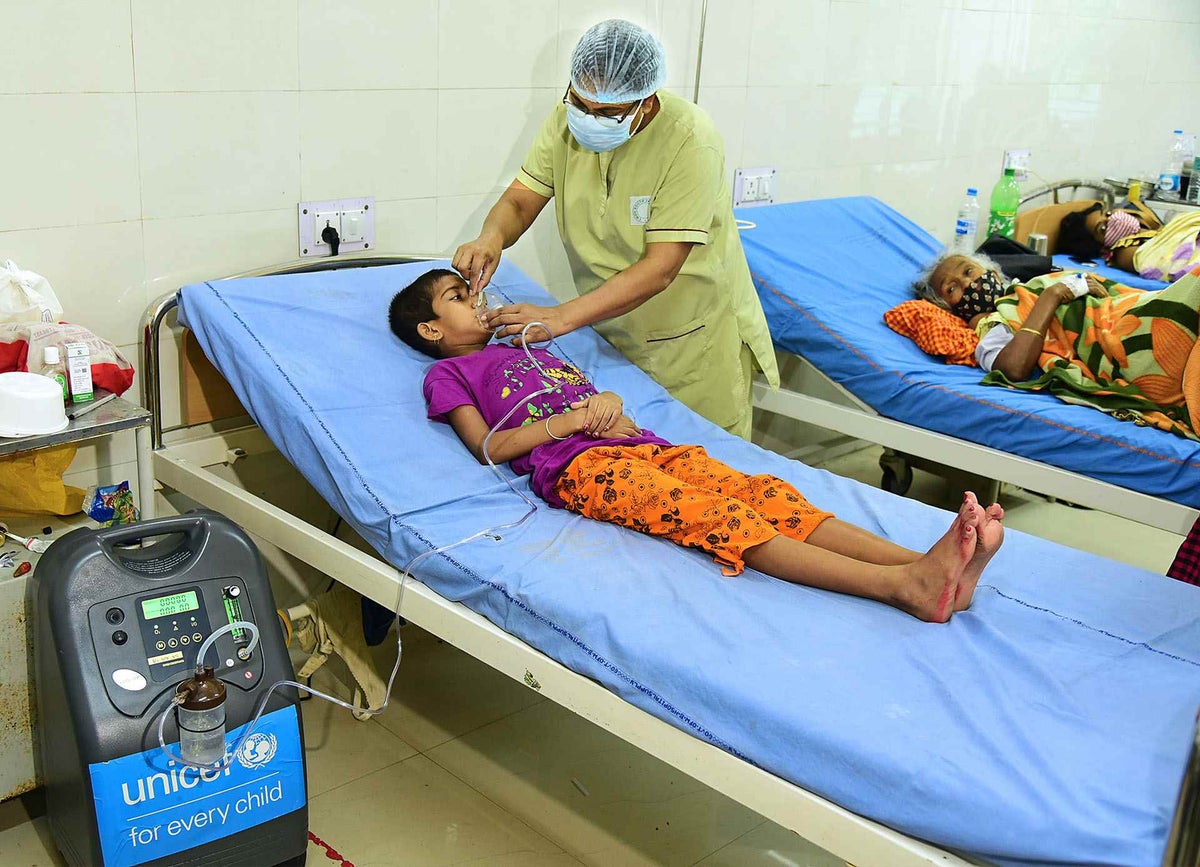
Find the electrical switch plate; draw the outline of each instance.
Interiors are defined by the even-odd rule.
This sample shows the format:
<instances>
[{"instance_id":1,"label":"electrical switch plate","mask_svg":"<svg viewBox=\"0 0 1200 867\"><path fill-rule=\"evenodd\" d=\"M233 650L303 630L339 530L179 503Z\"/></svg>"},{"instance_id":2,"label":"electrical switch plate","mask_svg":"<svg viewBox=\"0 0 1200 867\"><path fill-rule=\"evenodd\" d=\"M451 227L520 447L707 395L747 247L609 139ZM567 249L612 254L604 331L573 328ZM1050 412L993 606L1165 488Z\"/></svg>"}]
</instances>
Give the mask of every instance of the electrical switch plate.
<instances>
[{"instance_id":1,"label":"electrical switch plate","mask_svg":"<svg viewBox=\"0 0 1200 867\"><path fill-rule=\"evenodd\" d=\"M1031 149L1027 148L1005 149L1002 170L1009 168L1015 168L1014 178L1018 181L1025 181L1028 177L1028 171L1031 165Z\"/></svg>"},{"instance_id":2,"label":"electrical switch plate","mask_svg":"<svg viewBox=\"0 0 1200 867\"><path fill-rule=\"evenodd\" d=\"M332 255L330 245L321 240L321 233L327 223L339 231L339 254L349 252L375 249L375 204L373 196L332 200L300 202L298 206L298 232L300 258L307 258Z\"/></svg>"},{"instance_id":3,"label":"electrical switch plate","mask_svg":"<svg viewBox=\"0 0 1200 867\"><path fill-rule=\"evenodd\" d=\"M736 170L734 179L733 202L735 207L764 205L774 202L774 190L777 171L775 167L766 166L754 168L740 168Z\"/></svg>"}]
</instances>

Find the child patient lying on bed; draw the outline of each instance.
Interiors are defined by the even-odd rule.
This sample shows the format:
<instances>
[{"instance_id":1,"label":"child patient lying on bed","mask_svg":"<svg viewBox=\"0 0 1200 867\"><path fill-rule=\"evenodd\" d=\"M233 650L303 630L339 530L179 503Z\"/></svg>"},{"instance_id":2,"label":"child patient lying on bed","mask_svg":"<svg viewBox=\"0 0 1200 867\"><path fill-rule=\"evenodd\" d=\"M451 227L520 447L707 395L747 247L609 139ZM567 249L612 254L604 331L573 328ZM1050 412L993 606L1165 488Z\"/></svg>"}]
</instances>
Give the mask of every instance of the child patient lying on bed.
<instances>
[{"instance_id":1,"label":"child patient lying on bed","mask_svg":"<svg viewBox=\"0 0 1200 867\"><path fill-rule=\"evenodd\" d=\"M727 575L738 575L746 565L780 579L882 601L926 621L943 622L970 605L981 572L1001 544L1003 511L998 504L984 509L969 492L946 534L922 556L818 510L788 483L772 476L744 474L711 458L697 445L674 445L637 426L623 411L622 398L611 392L598 393L580 371L545 350L531 349L545 377L523 349L490 341L491 335L480 323L463 279L451 270L430 270L395 296L388 311L391 330L408 345L438 360L423 382L429 418L450 424L477 459L484 463L483 444L490 429L516 404L524 404L490 440L489 455L494 463L509 462L515 473L531 473L531 487L551 505L709 552ZM555 390L539 397L530 397L547 386Z\"/></svg>"}]
</instances>

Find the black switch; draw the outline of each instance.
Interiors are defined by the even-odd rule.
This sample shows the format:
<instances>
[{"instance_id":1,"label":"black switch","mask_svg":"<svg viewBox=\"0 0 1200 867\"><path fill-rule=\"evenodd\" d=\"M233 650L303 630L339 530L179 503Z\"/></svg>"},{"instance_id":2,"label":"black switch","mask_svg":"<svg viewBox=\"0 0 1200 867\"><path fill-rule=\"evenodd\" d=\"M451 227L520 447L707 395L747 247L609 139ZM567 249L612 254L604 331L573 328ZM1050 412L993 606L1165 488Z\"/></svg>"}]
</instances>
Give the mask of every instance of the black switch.
<instances>
[{"instance_id":1,"label":"black switch","mask_svg":"<svg viewBox=\"0 0 1200 867\"><path fill-rule=\"evenodd\" d=\"M105 615L107 621L113 625L117 625L123 622L124 614L120 608L114 607L109 609L108 609Z\"/></svg>"},{"instance_id":2,"label":"black switch","mask_svg":"<svg viewBox=\"0 0 1200 867\"><path fill-rule=\"evenodd\" d=\"M112 635L112 639L113 643L119 646L123 645L128 641L128 636L126 632L122 630L117 630Z\"/></svg>"}]
</instances>

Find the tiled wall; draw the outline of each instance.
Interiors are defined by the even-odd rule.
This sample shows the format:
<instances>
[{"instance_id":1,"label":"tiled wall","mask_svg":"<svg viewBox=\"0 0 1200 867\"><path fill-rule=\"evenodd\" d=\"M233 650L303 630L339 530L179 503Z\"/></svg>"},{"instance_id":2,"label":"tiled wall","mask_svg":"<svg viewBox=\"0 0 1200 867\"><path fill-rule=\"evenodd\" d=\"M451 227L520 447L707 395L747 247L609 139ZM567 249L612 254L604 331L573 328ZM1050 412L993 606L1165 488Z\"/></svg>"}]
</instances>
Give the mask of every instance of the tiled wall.
<instances>
[{"instance_id":1,"label":"tiled wall","mask_svg":"<svg viewBox=\"0 0 1200 867\"><path fill-rule=\"evenodd\" d=\"M671 88L692 95L701 0L342 0L186 0L5 0L5 60L0 66L0 255L50 276L71 317L118 344L135 360L136 324L147 301L186 282L296 257L296 201L374 194L380 249L446 253L476 232L494 196L512 177L534 132L565 86L568 57L582 29L603 16L633 17L658 31L667 45ZM991 187L1004 146L1030 146L1042 177L1154 171L1171 127L1200 128L1200 1L1185 0L710 0L700 104L713 114L725 137L730 166L777 164L783 200L870 192L899 207L935 233L947 232L963 186ZM561 296L569 291L564 258L547 215L511 255ZM73 477L132 478L131 446L119 442L81 451Z\"/></svg>"}]
</instances>

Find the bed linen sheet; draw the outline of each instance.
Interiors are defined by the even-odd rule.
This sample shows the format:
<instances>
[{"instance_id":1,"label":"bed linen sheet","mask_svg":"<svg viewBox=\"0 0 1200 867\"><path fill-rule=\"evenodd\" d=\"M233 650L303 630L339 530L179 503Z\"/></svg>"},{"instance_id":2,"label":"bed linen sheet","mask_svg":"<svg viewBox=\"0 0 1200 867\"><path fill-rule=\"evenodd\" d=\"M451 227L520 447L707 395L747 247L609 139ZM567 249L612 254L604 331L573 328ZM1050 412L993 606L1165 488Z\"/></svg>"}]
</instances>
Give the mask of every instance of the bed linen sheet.
<instances>
[{"instance_id":1,"label":"bed linen sheet","mask_svg":"<svg viewBox=\"0 0 1200 867\"><path fill-rule=\"evenodd\" d=\"M756 227L740 234L776 347L802 356L884 416L971 441L1200 509L1200 442L1118 420L1092 408L1065 404L1050 396L980 385L983 374L978 368L947 365L884 325L882 314L912 296L911 282L942 248L932 235L874 197L856 197L810 201L739 210L737 216L755 221Z\"/></svg>"},{"instance_id":2,"label":"bed linen sheet","mask_svg":"<svg viewBox=\"0 0 1200 867\"><path fill-rule=\"evenodd\" d=\"M1160 280L1149 279L1133 273L1109 266L1101 261L1078 261L1066 254L1057 254L1052 257L1054 263L1068 271L1091 271L1104 278L1118 282L1132 287L1150 290L1158 290L1164 288L1168 284Z\"/></svg>"},{"instance_id":3,"label":"bed linen sheet","mask_svg":"<svg viewBox=\"0 0 1200 867\"><path fill-rule=\"evenodd\" d=\"M665 721L855 811L920 838L997 862L1027 864L1102 863L1151 865L1161 857L1200 695L1200 589L1012 531L979 588L973 608L946 625L927 625L880 604L784 583L753 572L728 580L704 554L545 507L500 543L483 540L426 560L418 570L427 585ZM386 308L391 295L428 266L422 264L196 284L181 291L181 316L269 437L339 513L393 564L521 514L525 506L463 448L449 427L427 421L420 385L430 361L400 344L386 329ZM815 505L913 548L927 548L948 526L950 514L784 459L727 434L688 410L587 329L564 337L557 349L606 388L621 393L637 421L678 442L702 442L717 459L794 483ZM489 287L509 301L550 302L550 296L505 262Z\"/></svg>"}]
</instances>

